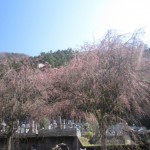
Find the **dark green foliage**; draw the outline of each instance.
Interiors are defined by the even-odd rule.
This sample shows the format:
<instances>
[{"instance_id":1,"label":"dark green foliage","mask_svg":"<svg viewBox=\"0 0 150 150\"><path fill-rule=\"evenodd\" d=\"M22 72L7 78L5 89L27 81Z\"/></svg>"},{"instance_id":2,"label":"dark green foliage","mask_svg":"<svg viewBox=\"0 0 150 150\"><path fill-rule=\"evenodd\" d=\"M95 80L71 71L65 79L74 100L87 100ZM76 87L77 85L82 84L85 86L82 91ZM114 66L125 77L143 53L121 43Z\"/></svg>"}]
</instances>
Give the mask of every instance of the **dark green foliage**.
<instances>
[{"instance_id":1,"label":"dark green foliage","mask_svg":"<svg viewBox=\"0 0 150 150\"><path fill-rule=\"evenodd\" d=\"M73 50L70 48L66 49L68 50L59 50L55 52L52 52L52 51L45 53L47 52L43 52L39 55L41 56L37 56L40 58L40 62L42 63L49 62L47 63L51 64L52 67L58 67L66 64L72 59L73 55Z\"/></svg>"}]
</instances>

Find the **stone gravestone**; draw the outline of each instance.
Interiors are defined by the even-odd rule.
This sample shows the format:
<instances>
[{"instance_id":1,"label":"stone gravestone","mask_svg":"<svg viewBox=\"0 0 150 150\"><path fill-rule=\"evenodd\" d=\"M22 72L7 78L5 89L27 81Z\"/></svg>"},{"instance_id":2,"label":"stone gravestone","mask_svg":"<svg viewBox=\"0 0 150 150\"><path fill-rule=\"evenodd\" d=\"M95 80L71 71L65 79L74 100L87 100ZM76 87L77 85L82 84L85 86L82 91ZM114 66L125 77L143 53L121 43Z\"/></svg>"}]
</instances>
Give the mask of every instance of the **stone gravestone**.
<instances>
[{"instance_id":1,"label":"stone gravestone","mask_svg":"<svg viewBox=\"0 0 150 150\"><path fill-rule=\"evenodd\" d=\"M53 127L54 129L57 128L57 124L56 120L53 120Z\"/></svg>"},{"instance_id":2,"label":"stone gravestone","mask_svg":"<svg viewBox=\"0 0 150 150\"><path fill-rule=\"evenodd\" d=\"M1 132L5 132L6 130L6 122L5 124L4 119L1 124L2 126Z\"/></svg>"},{"instance_id":3,"label":"stone gravestone","mask_svg":"<svg viewBox=\"0 0 150 150\"><path fill-rule=\"evenodd\" d=\"M62 124L64 130L66 128L65 119L63 121L63 126Z\"/></svg>"},{"instance_id":4,"label":"stone gravestone","mask_svg":"<svg viewBox=\"0 0 150 150\"><path fill-rule=\"evenodd\" d=\"M24 122L21 126L20 133L25 133L25 125Z\"/></svg>"},{"instance_id":5,"label":"stone gravestone","mask_svg":"<svg viewBox=\"0 0 150 150\"><path fill-rule=\"evenodd\" d=\"M69 120L68 121L69 128L72 128L73 126L72 122L73 121Z\"/></svg>"},{"instance_id":6,"label":"stone gravestone","mask_svg":"<svg viewBox=\"0 0 150 150\"><path fill-rule=\"evenodd\" d=\"M28 133L30 128L30 124L28 124L30 123L26 124L26 127L25 132Z\"/></svg>"},{"instance_id":7,"label":"stone gravestone","mask_svg":"<svg viewBox=\"0 0 150 150\"><path fill-rule=\"evenodd\" d=\"M61 117L60 115L57 119L57 128L60 129L61 129L62 122L61 121Z\"/></svg>"}]
</instances>

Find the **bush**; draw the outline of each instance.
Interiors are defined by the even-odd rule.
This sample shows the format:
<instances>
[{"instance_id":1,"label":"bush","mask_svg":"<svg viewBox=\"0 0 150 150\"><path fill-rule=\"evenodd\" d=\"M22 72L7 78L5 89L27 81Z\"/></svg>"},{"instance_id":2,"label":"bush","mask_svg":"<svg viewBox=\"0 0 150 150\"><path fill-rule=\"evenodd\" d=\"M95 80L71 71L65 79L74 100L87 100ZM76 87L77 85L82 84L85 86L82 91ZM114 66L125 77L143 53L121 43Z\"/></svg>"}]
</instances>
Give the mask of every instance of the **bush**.
<instances>
[{"instance_id":1,"label":"bush","mask_svg":"<svg viewBox=\"0 0 150 150\"><path fill-rule=\"evenodd\" d=\"M93 133L91 131L87 131L85 135L86 137L86 138L90 139L93 138Z\"/></svg>"}]
</instances>

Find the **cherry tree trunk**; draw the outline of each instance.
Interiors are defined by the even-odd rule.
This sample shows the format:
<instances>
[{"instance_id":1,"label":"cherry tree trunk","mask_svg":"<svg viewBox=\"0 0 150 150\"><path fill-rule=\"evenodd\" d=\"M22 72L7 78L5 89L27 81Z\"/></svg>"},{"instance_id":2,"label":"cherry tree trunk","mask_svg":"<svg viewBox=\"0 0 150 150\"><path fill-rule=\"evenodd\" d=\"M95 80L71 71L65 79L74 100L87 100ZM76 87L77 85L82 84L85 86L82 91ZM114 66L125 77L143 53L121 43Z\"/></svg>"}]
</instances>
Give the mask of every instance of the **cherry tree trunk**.
<instances>
[{"instance_id":1,"label":"cherry tree trunk","mask_svg":"<svg viewBox=\"0 0 150 150\"><path fill-rule=\"evenodd\" d=\"M100 138L101 150L107 150L107 146L106 131L106 124L103 119L103 115L98 111L95 112L95 116L97 119L99 128Z\"/></svg>"},{"instance_id":2,"label":"cherry tree trunk","mask_svg":"<svg viewBox=\"0 0 150 150\"><path fill-rule=\"evenodd\" d=\"M103 150L107 150L107 146L106 135L106 131L105 130L100 132L101 134L101 149Z\"/></svg>"},{"instance_id":3,"label":"cherry tree trunk","mask_svg":"<svg viewBox=\"0 0 150 150\"><path fill-rule=\"evenodd\" d=\"M6 145L7 149L8 150L12 150L13 149L12 140L13 142L12 138L12 134L9 134L8 138L7 136L7 147Z\"/></svg>"}]
</instances>

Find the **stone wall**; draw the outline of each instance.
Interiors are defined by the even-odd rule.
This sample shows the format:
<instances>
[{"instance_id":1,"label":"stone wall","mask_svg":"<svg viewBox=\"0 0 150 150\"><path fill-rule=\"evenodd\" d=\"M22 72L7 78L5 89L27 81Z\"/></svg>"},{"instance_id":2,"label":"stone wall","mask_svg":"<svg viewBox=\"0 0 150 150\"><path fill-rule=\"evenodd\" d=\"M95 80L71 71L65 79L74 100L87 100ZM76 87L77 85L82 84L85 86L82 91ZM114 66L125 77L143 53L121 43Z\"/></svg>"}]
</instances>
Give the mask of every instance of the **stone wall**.
<instances>
[{"instance_id":1,"label":"stone wall","mask_svg":"<svg viewBox=\"0 0 150 150\"><path fill-rule=\"evenodd\" d=\"M50 150L58 144L62 143L66 144L69 148L69 150L80 150L80 148L81 146L77 136L77 133L76 129L67 129L63 130L61 129L56 129L54 130L42 130L37 134L30 133L24 134L16 134L14 140L15 145L14 143L15 150L31 150L31 146L34 145L36 145L37 149L40 150ZM6 136L2 135L4 136L0 136L0 150L5 150L6 148Z\"/></svg>"},{"instance_id":2,"label":"stone wall","mask_svg":"<svg viewBox=\"0 0 150 150\"><path fill-rule=\"evenodd\" d=\"M19 148L19 150L30 150L32 145L34 144L36 145L38 150L53 150L51 149L57 145L57 144L64 143L69 147L69 150L79 150L80 148L80 144L77 138L78 137L36 137L32 138L28 138L20 139Z\"/></svg>"}]
</instances>

